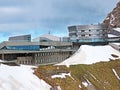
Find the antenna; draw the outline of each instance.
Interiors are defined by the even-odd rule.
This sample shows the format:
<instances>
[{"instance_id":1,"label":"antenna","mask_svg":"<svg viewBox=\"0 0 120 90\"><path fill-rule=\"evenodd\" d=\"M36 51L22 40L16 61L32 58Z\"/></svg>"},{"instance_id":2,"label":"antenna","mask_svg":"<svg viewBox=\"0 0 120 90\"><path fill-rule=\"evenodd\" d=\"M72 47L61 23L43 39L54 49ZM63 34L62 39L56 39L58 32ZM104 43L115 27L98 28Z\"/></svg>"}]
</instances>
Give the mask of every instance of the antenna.
<instances>
[{"instance_id":1,"label":"antenna","mask_svg":"<svg viewBox=\"0 0 120 90\"><path fill-rule=\"evenodd\" d=\"M48 34L51 34L51 31L48 31Z\"/></svg>"}]
</instances>

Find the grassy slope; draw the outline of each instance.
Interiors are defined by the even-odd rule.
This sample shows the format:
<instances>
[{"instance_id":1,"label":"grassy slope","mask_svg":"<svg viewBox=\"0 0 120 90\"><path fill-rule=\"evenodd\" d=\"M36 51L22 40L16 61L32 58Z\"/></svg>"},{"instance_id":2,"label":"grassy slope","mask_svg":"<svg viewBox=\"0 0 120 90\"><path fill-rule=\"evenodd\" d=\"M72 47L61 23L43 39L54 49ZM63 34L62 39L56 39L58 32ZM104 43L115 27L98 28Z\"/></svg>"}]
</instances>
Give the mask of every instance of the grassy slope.
<instances>
[{"instance_id":1,"label":"grassy slope","mask_svg":"<svg viewBox=\"0 0 120 90\"><path fill-rule=\"evenodd\" d=\"M35 73L38 77L43 79L52 86L57 85L61 85L59 86L63 89L61 90L88 90L84 85L82 85L82 82L86 81L86 79L90 81L95 88L97 90L120 90L120 81L117 79L112 70L114 68L119 76L120 76L120 60L116 60L114 61L106 62L102 62L90 65L73 65L68 68L65 66L55 66L51 65L43 66L39 66ZM57 74L57 75L61 73L67 73L70 72L72 77L74 78L73 80L71 77L67 76L67 78L62 78L64 79L58 78L52 79L51 76ZM82 89L79 89L78 85L81 85L82 87ZM89 90L92 90L90 88Z\"/></svg>"}]
</instances>

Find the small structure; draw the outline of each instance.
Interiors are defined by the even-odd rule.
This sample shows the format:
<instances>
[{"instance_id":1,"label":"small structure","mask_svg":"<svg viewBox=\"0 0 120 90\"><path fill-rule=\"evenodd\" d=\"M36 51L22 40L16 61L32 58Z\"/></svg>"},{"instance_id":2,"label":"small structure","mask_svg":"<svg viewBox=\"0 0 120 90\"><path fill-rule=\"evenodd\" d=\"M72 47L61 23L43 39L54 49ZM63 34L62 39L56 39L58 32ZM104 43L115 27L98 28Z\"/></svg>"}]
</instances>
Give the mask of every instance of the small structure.
<instances>
[{"instance_id":1,"label":"small structure","mask_svg":"<svg viewBox=\"0 0 120 90\"><path fill-rule=\"evenodd\" d=\"M31 42L31 35L29 34L27 35L23 35L17 36L9 37L9 41L14 42Z\"/></svg>"}]
</instances>

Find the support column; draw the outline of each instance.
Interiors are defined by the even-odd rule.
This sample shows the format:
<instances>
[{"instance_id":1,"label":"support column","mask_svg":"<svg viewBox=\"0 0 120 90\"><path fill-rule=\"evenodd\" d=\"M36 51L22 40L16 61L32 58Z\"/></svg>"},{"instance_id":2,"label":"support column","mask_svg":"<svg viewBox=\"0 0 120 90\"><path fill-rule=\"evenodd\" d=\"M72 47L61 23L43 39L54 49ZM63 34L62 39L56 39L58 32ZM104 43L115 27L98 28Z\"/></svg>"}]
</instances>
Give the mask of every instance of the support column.
<instances>
[{"instance_id":1,"label":"support column","mask_svg":"<svg viewBox=\"0 0 120 90\"><path fill-rule=\"evenodd\" d=\"M2 60L4 60L4 54L2 54Z\"/></svg>"}]
</instances>

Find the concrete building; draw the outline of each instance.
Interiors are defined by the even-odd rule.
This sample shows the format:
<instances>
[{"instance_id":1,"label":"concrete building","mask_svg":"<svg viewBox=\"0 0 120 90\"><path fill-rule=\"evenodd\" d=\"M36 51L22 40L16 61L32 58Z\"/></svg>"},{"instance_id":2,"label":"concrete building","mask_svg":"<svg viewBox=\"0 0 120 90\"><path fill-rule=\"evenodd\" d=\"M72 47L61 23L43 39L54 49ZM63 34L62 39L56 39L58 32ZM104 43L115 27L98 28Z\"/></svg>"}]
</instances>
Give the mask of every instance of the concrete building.
<instances>
[{"instance_id":1,"label":"concrete building","mask_svg":"<svg viewBox=\"0 0 120 90\"><path fill-rule=\"evenodd\" d=\"M68 27L70 40L73 42L78 42L82 43L87 42L106 42L108 36L107 31L107 27L103 24L100 24L96 25L84 25L70 26Z\"/></svg>"},{"instance_id":2,"label":"concrete building","mask_svg":"<svg viewBox=\"0 0 120 90\"><path fill-rule=\"evenodd\" d=\"M13 42L7 41L9 42L4 42L0 44L0 59L7 61L14 61L18 63L19 64L34 64L34 65L38 64L42 64L55 63L60 62L64 60L70 56L71 54L72 56L72 50L70 48L72 47L72 43L68 42L19 42L15 43L17 42Z\"/></svg>"},{"instance_id":3,"label":"concrete building","mask_svg":"<svg viewBox=\"0 0 120 90\"><path fill-rule=\"evenodd\" d=\"M29 34L30 35L25 35L17 36L9 37L9 41L14 42L31 42L31 35Z\"/></svg>"}]
</instances>

